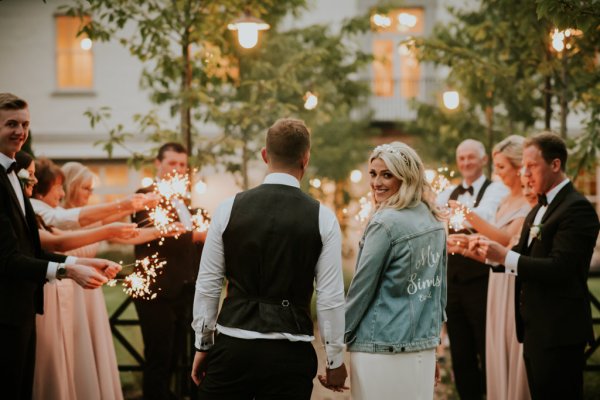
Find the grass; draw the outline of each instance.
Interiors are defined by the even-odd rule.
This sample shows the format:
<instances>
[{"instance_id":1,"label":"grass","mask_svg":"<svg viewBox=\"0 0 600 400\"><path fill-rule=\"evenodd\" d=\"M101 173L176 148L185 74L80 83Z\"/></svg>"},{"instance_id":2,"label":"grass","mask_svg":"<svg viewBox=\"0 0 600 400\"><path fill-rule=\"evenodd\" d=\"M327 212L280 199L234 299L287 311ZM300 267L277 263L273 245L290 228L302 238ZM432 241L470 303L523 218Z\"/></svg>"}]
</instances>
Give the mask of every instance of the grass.
<instances>
[{"instance_id":1,"label":"grass","mask_svg":"<svg viewBox=\"0 0 600 400\"><path fill-rule=\"evenodd\" d=\"M436 389L435 399L451 400L458 399L452 380L450 353L446 348L444 361L441 365L442 381ZM121 372L120 377L125 399L141 399L141 392L142 376L141 372ZM600 373L596 371L584 372L585 385L584 390L584 399L589 400L600 399ZM126 296L119 287L103 287L109 315L125 300ZM143 349L140 326L120 326L118 329L140 354L143 354ZM114 340L117 357L119 365L134 365L135 361L118 341ZM134 256L128 253L112 252L108 254L104 252L102 256L115 260L121 260L125 263L130 263ZM598 299L600 299L600 278L593 278L588 281L588 286ZM120 318L138 319L134 308L132 304ZM600 348L592 356L587 364L600 365ZM351 272L345 272L344 278L347 289L351 279ZM592 309L593 317L600 318L600 310ZM600 324L594 327L596 337L600 337ZM344 271L353 271L353 266L347 266ZM315 304L313 295L313 316Z\"/></svg>"}]
</instances>

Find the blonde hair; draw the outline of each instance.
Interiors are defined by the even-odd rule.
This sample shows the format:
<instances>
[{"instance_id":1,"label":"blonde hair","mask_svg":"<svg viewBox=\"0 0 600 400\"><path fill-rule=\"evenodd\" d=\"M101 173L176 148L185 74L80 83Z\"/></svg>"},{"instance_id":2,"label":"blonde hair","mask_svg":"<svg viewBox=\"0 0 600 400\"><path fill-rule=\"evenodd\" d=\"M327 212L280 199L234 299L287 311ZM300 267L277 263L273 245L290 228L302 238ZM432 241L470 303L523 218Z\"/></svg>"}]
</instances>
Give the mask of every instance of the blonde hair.
<instances>
[{"instance_id":1,"label":"blonde hair","mask_svg":"<svg viewBox=\"0 0 600 400\"><path fill-rule=\"evenodd\" d=\"M492 157L500 153L506 156L513 167L520 168L522 164L522 157L524 145L526 139L522 136L518 135L511 135L495 145L492 152Z\"/></svg>"},{"instance_id":2,"label":"blonde hair","mask_svg":"<svg viewBox=\"0 0 600 400\"><path fill-rule=\"evenodd\" d=\"M97 177L89 168L78 162L66 162L61 168L65 178L63 183L64 187L65 195L63 202L64 208L69 208L78 207L75 203L75 198L77 191L82 185L82 184L91 179L94 183Z\"/></svg>"},{"instance_id":3,"label":"blonde hair","mask_svg":"<svg viewBox=\"0 0 600 400\"><path fill-rule=\"evenodd\" d=\"M425 169L421 160L417 153L409 146L401 142L393 142L389 144L384 144L376 147L371 154L368 162L372 162L375 159L381 159L389 170L401 183L398 191L390 196L386 201L376 205L375 209L390 208L397 209L412 208L423 202L429 209L437 220L441 220L441 214L435 204L434 193L430 185L425 178Z\"/></svg>"}]
</instances>

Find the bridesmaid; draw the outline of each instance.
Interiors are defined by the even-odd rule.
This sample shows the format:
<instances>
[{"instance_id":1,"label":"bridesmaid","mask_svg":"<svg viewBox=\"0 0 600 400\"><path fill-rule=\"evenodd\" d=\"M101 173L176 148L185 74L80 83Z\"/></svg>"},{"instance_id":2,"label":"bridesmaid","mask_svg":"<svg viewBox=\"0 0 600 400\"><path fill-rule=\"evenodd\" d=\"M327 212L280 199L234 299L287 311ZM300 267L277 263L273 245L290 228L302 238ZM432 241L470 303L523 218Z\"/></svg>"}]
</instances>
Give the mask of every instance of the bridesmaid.
<instances>
[{"instance_id":1,"label":"bridesmaid","mask_svg":"<svg viewBox=\"0 0 600 400\"><path fill-rule=\"evenodd\" d=\"M517 341L514 323L514 300L515 276L490 271L488 291L486 326L486 379L488 400L526 400L530 398L523 355L523 346ZM509 189L510 192L499 207L493 224L487 222L474 213L467 213L466 218L478 233L507 246L515 236L518 236L525 218L531 208L523 192L520 174L524 137L512 134L495 146L492 153L495 173ZM459 253L482 262L486 261L474 253L468 251L468 236L461 234L453 234L448 237L448 252Z\"/></svg>"}]
</instances>

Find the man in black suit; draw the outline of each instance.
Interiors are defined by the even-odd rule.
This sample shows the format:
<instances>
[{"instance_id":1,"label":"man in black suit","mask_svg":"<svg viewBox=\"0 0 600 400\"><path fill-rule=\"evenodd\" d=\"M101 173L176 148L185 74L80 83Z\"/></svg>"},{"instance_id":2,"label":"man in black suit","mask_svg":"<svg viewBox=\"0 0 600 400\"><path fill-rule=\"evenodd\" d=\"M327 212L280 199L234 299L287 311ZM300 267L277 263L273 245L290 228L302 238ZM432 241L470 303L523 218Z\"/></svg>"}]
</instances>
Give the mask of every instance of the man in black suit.
<instances>
[{"instance_id":1,"label":"man in black suit","mask_svg":"<svg viewBox=\"0 0 600 400\"><path fill-rule=\"evenodd\" d=\"M0 298L0 342L2 346L0 353L0 391L2 398L13 399L29 399L32 395L33 378L35 355L35 313L43 313L43 284L48 280L67 278L73 279L84 288L98 288L121 269L119 265L106 260L78 258L44 252L41 248L35 215L28 199L24 194L14 170L16 153L20 150L27 138L30 121L28 106L25 101L9 93L0 93Z\"/></svg>"},{"instance_id":2,"label":"man in black suit","mask_svg":"<svg viewBox=\"0 0 600 400\"><path fill-rule=\"evenodd\" d=\"M135 246L136 260L158 253L158 257L167 263L151 288L157 295L153 300L133 299L139 317L144 345L143 395L145 400L158 399L165 400L176 397L170 390L171 377L178 359L183 351L191 351L178 339L185 336L185 330L190 330L192 320L191 307L193 287L199 264L199 249L195 243L203 242L206 234L190 230L176 237L169 237ZM188 158L186 150L181 144L171 142L160 146L155 163L157 181L165 178L174 173L181 175L187 174ZM192 216L182 201L175 199L169 205L161 204L170 208L173 220L188 225ZM133 214L132 220L141 227L153 225L147 210ZM138 190L138 194L152 191L152 186Z\"/></svg>"},{"instance_id":3,"label":"man in black suit","mask_svg":"<svg viewBox=\"0 0 600 400\"><path fill-rule=\"evenodd\" d=\"M524 354L530 390L533 399L583 399L584 348L593 338L590 303L588 297L587 278L592 255L599 229L598 217L593 207L586 198L577 192L565 174L567 151L565 143L558 135L548 132L543 132L530 138L525 142L523 156L523 171L531 186L538 193L539 203L526 218L518 244L511 250L484 238L478 238L471 241L470 246L491 261L501 263L504 267L495 268L496 272L516 274L515 307L517 337L524 345Z\"/></svg>"}]
</instances>

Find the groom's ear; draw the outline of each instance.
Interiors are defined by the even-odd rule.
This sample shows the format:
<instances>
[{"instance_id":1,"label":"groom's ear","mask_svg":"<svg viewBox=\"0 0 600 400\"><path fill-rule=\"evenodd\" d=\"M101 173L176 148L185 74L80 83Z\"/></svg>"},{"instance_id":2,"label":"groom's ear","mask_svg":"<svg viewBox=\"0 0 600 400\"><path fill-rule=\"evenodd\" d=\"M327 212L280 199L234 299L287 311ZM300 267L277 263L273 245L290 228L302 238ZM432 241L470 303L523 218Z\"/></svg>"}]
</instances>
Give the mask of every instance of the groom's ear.
<instances>
[{"instance_id":1,"label":"groom's ear","mask_svg":"<svg viewBox=\"0 0 600 400\"><path fill-rule=\"evenodd\" d=\"M263 147L261 150L261 154L263 161L267 164L269 164L269 162L266 147Z\"/></svg>"},{"instance_id":2,"label":"groom's ear","mask_svg":"<svg viewBox=\"0 0 600 400\"><path fill-rule=\"evenodd\" d=\"M302 157L301 162L301 166L300 166L302 170L305 170L308 165L310 158L310 151L307 151L305 155Z\"/></svg>"}]
</instances>

